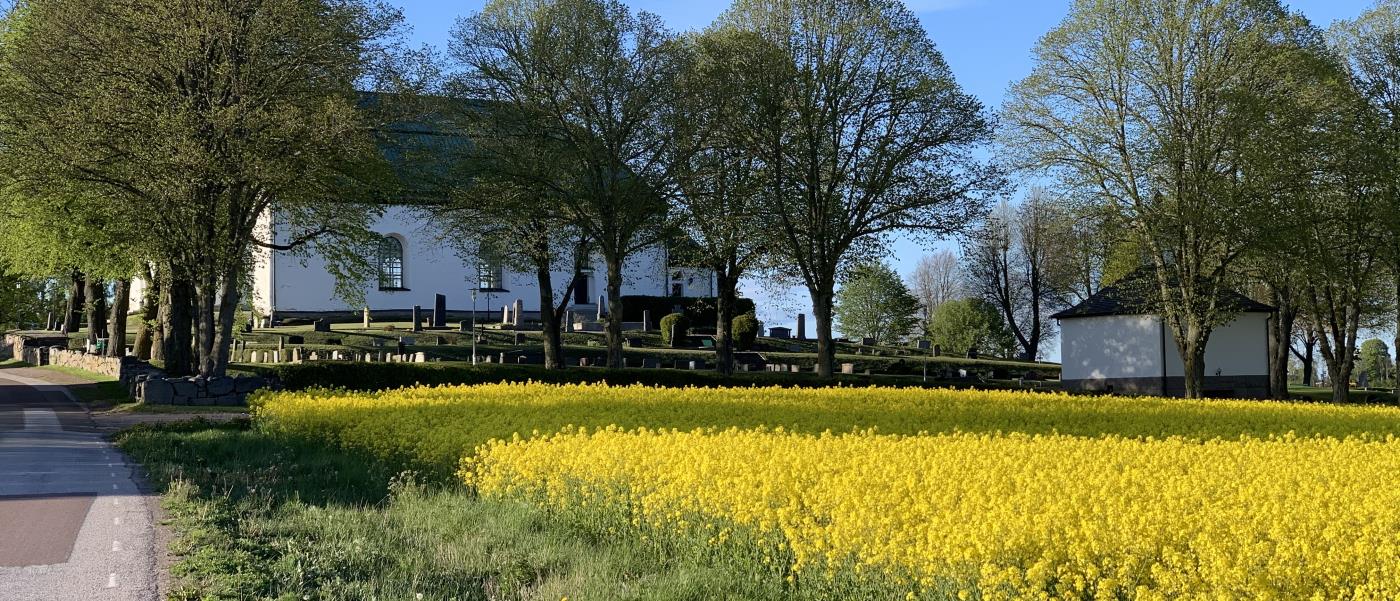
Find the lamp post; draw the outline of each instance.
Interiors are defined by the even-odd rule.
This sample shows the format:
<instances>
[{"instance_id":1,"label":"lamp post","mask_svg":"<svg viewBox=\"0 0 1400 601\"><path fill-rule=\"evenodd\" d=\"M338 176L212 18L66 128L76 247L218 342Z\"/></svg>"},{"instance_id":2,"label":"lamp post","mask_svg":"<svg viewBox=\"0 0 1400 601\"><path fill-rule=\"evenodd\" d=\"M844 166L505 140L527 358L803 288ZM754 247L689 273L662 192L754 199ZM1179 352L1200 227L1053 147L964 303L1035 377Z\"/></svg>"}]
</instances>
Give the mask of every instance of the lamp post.
<instances>
[{"instance_id":1,"label":"lamp post","mask_svg":"<svg viewBox=\"0 0 1400 601\"><path fill-rule=\"evenodd\" d=\"M477 293L477 289L471 289L472 306L473 310L470 319L470 328L472 335L472 363L475 367L477 363L477 338L475 322Z\"/></svg>"}]
</instances>

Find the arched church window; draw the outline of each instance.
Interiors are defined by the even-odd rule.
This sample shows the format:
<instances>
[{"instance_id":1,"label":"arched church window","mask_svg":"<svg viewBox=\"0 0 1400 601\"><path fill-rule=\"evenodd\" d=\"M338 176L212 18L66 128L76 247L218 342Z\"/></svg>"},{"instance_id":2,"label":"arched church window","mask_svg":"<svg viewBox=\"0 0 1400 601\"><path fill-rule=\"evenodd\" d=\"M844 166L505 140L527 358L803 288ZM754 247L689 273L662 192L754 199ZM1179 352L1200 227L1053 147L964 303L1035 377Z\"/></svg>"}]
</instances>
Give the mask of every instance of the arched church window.
<instances>
[{"instance_id":1,"label":"arched church window","mask_svg":"<svg viewBox=\"0 0 1400 601\"><path fill-rule=\"evenodd\" d=\"M382 236L379 242L378 252L379 284L380 290L404 290L404 251L402 241L396 236Z\"/></svg>"}]
</instances>

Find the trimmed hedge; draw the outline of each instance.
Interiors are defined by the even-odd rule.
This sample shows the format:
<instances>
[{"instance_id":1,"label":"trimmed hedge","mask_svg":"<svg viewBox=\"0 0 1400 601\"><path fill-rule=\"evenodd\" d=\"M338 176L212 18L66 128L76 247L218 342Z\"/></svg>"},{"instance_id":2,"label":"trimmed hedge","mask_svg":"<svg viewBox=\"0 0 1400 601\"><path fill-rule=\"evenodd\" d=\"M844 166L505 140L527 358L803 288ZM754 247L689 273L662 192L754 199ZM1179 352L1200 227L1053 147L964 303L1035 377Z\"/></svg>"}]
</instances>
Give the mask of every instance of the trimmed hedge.
<instances>
[{"instance_id":1,"label":"trimmed hedge","mask_svg":"<svg viewBox=\"0 0 1400 601\"><path fill-rule=\"evenodd\" d=\"M731 328L731 332L736 348L741 351L747 351L751 349L757 337L759 328L759 322L753 314L747 313L736 316L732 321Z\"/></svg>"},{"instance_id":2,"label":"trimmed hedge","mask_svg":"<svg viewBox=\"0 0 1400 601\"><path fill-rule=\"evenodd\" d=\"M397 363L310 362L312 363L246 366L240 368L278 379L286 390L325 388L368 391L392 389L418 385L475 384L530 381L559 384L605 381L616 385L639 384L664 387L766 386L821 387L835 385L864 386L874 385L908 387L968 387L970 382L922 382L917 379L856 375L842 375L825 382L810 373L742 372L728 378L709 370L646 369L636 368L613 370L597 368L572 368L564 370L547 370L535 365L436 363L421 364Z\"/></svg>"},{"instance_id":3,"label":"trimmed hedge","mask_svg":"<svg viewBox=\"0 0 1400 601\"><path fill-rule=\"evenodd\" d=\"M693 326L713 328L717 318L716 300L712 297L686 297L631 295L622 297L624 321L635 322L641 321L644 310L650 310L653 318L681 311L690 319ZM735 314L754 313L756 305L751 298L736 298Z\"/></svg>"},{"instance_id":4,"label":"trimmed hedge","mask_svg":"<svg viewBox=\"0 0 1400 601\"><path fill-rule=\"evenodd\" d=\"M673 330L679 335L682 340L688 335L691 323L688 317L681 313L672 313L663 317L660 321L661 339L664 346L675 347L677 341L671 339Z\"/></svg>"}]
</instances>

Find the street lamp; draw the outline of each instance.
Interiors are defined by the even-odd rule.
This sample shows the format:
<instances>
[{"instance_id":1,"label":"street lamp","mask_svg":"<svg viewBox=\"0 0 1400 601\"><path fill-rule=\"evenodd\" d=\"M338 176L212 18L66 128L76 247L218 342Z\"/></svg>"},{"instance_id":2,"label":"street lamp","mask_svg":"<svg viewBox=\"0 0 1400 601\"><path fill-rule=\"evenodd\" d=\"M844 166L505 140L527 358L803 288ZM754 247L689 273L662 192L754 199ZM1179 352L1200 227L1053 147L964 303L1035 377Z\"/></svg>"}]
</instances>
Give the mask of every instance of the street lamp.
<instances>
[{"instance_id":1,"label":"street lamp","mask_svg":"<svg viewBox=\"0 0 1400 601\"><path fill-rule=\"evenodd\" d=\"M477 340L479 336L475 322L477 292L486 294L487 311L490 312L491 295L495 293L509 293L508 289L501 287L499 268L483 261L478 268L478 280L477 287L471 290L473 309L471 320L471 326L473 335L472 342L472 359L473 365L477 365Z\"/></svg>"}]
</instances>

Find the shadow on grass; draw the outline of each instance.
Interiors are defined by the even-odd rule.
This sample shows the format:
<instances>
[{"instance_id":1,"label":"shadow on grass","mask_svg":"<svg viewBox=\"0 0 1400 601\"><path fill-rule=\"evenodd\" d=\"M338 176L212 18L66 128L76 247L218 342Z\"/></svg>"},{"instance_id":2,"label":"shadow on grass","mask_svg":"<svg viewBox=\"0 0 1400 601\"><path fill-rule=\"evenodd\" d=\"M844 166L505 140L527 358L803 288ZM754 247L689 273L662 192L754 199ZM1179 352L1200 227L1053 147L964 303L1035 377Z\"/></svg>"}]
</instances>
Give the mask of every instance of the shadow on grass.
<instances>
[{"instance_id":1,"label":"shadow on grass","mask_svg":"<svg viewBox=\"0 0 1400 601\"><path fill-rule=\"evenodd\" d=\"M755 552L719 556L703 542L646 543L624 532L627 522L603 521L603 530L587 527L518 501L481 499L461 487L424 485L355 453L342 453L327 445L262 433L245 421L220 425L196 422L135 428L118 435L118 444L146 467L150 482L163 493L163 504L177 535L170 549L178 558L172 570L176 581L168 598L177 600L288 599L349 600L379 599L556 601L562 598L578 600L650 599L667 601L891 598L894 590L863 582L826 584L799 590L784 584L785 566L765 566ZM617 534L608 534L606 524L617 524Z\"/></svg>"}]
</instances>

